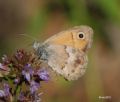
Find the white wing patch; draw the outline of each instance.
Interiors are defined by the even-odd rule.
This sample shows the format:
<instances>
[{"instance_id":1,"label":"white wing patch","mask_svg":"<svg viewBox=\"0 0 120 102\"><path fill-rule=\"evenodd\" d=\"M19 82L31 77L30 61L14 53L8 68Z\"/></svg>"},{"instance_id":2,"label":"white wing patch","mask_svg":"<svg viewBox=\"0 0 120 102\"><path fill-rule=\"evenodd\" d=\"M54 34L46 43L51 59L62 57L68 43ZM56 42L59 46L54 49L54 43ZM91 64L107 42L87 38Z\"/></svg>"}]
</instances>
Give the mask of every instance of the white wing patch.
<instances>
[{"instance_id":1,"label":"white wing patch","mask_svg":"<svg viewBox=\"0 0 120 102\"><path fill-rule=\"evenodd\" d=\"M86 68L88 60L86 54L83 52L77 49L71 48L73 47L66 46L50 45L49 46L47 49L49 51L47 51L49 54L49 56L47 60L48 60L48 65L56 72L61 75L66 79L70 81L71 80L76 80L85 73Z\"/></svg>"}]
</instances>

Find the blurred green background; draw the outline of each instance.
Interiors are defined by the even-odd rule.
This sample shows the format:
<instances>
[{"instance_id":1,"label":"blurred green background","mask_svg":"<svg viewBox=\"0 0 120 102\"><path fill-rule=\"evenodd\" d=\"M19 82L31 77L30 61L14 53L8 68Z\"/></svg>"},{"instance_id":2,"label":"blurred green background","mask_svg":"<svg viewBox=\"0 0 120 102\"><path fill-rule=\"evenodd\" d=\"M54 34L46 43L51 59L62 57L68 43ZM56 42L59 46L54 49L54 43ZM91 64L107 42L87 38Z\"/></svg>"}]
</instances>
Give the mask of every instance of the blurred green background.
<instances>
[{"instance_id":1,"label":"blurred green background","mask_svg":"<svg viewBox=\"0 0 120 102\"><path fill-rule=\"evenodd\" d=\"M9 54L13 53L16 49L21 48L30 49L35 37L40 43L52 35L62 30L78 25L87 25L91 26L94 30L94 40L92 49L88 52L89 57L89 61L88 68L85 75L77 81L72 82L68 82L63 79L56 76L50 82L46 83L42 83L41 89L44 93L42 96L42 102L120 102L120 1L118 0L1 0L0 3L0 57L4 54ZM20 35L23 34L29 35L33 37L33 39ZM109 96L109 99L104 97Z\"/></svg>"}]
</instances>

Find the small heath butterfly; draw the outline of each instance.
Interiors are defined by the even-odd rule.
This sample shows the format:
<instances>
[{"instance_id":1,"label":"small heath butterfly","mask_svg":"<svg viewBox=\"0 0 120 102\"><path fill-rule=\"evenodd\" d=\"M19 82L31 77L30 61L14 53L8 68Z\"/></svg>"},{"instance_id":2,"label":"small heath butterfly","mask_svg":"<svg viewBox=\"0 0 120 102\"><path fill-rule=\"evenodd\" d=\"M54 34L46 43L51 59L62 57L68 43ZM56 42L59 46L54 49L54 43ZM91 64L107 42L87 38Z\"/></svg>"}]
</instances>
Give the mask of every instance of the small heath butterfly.
<instances>
[{"instance_id":1,"label":"small heath butterfly","mask_svg":"<svg viewBox=\"0 0 120 102\"><path fill-rule=\"evenodd\" d=\"M85 73L88 61L87 54L88 49L91 47L92 43L93 31L91 27L87 26L76 26L70 29L66 30L54 35L46 40L41 44L36 42L34 43L33 48L34 48L36 53L39 57L42 60L46 62L47 62L48 66L50 66L52 69L54 71L65 78L66 79L70 81L72 80L76 80L80 77Z\"/></svg>"}]
</instances>

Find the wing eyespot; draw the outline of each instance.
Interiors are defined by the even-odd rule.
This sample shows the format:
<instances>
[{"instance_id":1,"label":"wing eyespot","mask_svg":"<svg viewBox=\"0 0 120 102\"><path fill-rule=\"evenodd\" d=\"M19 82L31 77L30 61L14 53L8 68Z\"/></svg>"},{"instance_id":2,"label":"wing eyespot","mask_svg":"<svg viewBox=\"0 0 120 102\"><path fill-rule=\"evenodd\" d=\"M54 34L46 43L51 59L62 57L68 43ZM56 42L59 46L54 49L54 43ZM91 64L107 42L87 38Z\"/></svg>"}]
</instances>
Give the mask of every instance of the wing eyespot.
<instances>
[{"instance_id":1,"label":"wing eyespot","mask_svg":"<svg viewBox=\"0 0 120 102\"><path fill-rule=\"evenodd\" d=\"M78 39L84 39L85 38L85 34L83 32L79 32L77 36Z\"/></svg>"}]
</instances>

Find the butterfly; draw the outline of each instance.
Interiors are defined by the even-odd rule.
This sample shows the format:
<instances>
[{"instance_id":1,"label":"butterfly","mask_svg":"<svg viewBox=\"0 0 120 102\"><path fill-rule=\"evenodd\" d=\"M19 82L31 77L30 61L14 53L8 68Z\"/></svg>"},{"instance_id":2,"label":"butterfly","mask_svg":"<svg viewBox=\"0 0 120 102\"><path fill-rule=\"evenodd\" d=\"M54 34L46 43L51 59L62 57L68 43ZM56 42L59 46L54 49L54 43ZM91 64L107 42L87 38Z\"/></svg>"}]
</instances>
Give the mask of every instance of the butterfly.
<instances>
[{"instance_id":1,"label":"butterfly","mask_svg":"<svg viewBox=\"0 0 120 102\"><path fill-rule=\"evenodd\" d=\"M50 67L54 71L58 74L62 76L69 81L76 80L84 74L86 70L88 61L87 54L89 47L90 49L93 41L93 30L91 27L82 25L80 26L76 26L67 30L62 31L57 34L54 35L46 40L42 43L35 42L33 45L33 49L34 48L36 53L42 61L45 61Z\"/></svg>"}]
</instances>

